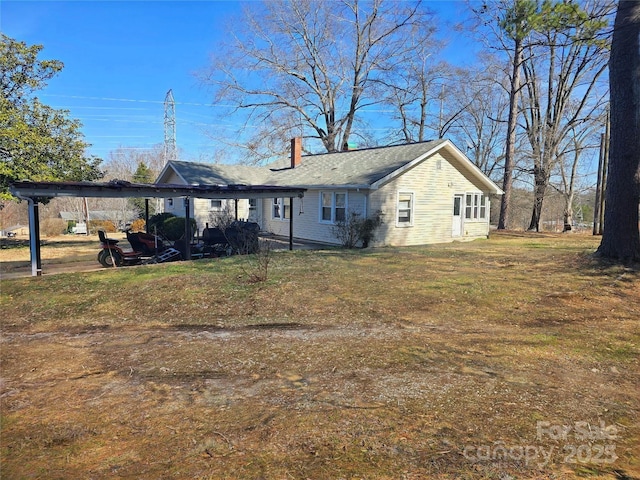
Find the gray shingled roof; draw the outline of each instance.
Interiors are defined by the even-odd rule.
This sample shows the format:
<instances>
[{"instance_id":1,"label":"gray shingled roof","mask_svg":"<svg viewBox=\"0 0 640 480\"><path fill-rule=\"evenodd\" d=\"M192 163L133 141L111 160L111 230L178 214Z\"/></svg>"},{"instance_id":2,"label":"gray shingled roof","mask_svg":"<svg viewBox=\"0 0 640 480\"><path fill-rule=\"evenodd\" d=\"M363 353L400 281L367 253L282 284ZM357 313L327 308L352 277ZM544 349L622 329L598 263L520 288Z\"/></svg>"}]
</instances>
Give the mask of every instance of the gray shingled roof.
<instances>
[{"instance_id":1,"label":"gray shingled roof","mask_svg":"<svg viewBox=\"0 0 640 480\"><path fill-rule=\"evenodd\" d=\"M315 186L354 186L367 187L437 147L446 140L436 140L405 145L374 148L342 152L302 156L300 165L293 169L289 168L290 162L289 158L281 159L265 167L255 167L240 165L205 164L181 161L173 161L169 163L179 175L189 184L232 184L294 186L304 187Z\"/></svg>"},{"instance_id":2,"label":"gray shingled roof","mask_svg":"<svg viewBox=\"0 0 640 480\"><path fill-rule=\"evenodd\" d=\"M301 164L294 169L274 169L269 179L274 185L283 184L299 186L369 186L432 150L445 140L424 142L395 146L374 148L342 152L302 156ZM271 167L282 165L279 161Z\"/></svg>"},{"instance_id":3,"label":"gray shingled roof","mask_svg":"<svg viewBox=\"0 0 640 480\"><path fill-rule=\"evenodd\" d=\"M228 185L235 184L258 185L268 185L266 178L271 171L264 167L257 167L241 165L208 164L184 161L171 161L170 164L179 175L190 185Z\"/></svg>"}]
</instances>

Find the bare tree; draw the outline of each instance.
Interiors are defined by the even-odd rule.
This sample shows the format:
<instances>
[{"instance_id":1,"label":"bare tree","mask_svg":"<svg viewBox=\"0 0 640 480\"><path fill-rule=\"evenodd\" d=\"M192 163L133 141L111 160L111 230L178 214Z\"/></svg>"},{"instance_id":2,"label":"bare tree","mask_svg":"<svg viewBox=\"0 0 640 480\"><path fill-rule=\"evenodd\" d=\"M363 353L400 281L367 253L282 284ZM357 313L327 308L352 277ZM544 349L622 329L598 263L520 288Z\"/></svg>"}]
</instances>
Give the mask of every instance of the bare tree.
<instances>
[{"instance_id":1,"label":"bare tree","mask_svg":"<svg viewBox=\"0 0 640 480\"><path fill-rule=\"evenodd\" d=\"M477 65L471 68L457 71L447 96L449 108L453 113L447 113L448 134L459 147L466 151L467 155L487 176L494 178L502 178L504 157L504 147L506 134L507 100L504 93L508 88L508 77L503 71L503 66L494 58L484 54Z\"/></svg>"},{"instance_id":2,"label":"bare tree","mask_svg":"<svg viewBox=\"0 0 640 480\"><path fill-rule=\"evenodd\" d=\"M399 141L405 143L424 141L434 137L427 132L434 132L436 136L440 136L437 118L438 107L443 99L441 94L444 84L450 82L452 77L451 65L438 59L438 52L444 48L444 42L434 39L435 29L426 25L418 24L406 36L405 44L411 52L400 65L393 65L377 79L385 99L384 103L392 109L391 118L398 125L389 132L389 142L394 143Z\"/></svg>"},{"instance_id":3,"label":"bare tree","mask_svg":"<svg viewBox=\"0 0 640 480\"><path fill-rule=\"evenodd\" d=\"M281 0L262 3L259 8L254 3L245 12L241 22L234 24L231 44L220 50L205 81L214 87L216 101L233 106L234 110L246 112L246 130L261 125L268 126L270 138L290 137L295 134L318 140L327 152L339 151L351 138L359 120L358 114L364 109L380 102L378 79L386 72L398 67L410 53L410 43L406 43L406 36L418 23L423 22L426 14L419 1L406 2L345 0L338 2L323 2L311 0Z\"/></svg>"},{"instance_id":4,"label":"bare tree","mask_svg":"<svg viewBox=\"0 0 640 480\"><path fill-rule=\"evenodd\" d=\"M597 253L602 256L627 262L640 260L639 204L640 200L640 7L639 0L627 1L621 0L618 5L611 48L611 58L609 63L611 127L609 166L607 181L604 230L601 243Z\"/></svg>"},{"instance_id":5,"label":"bare tree","mask_svg":"<svg viewBox=\"0 0 640 480\"><path fill-rule=\"evenodd\" d=\"M608 58L608 43L605 37L608 24L606 17L611 12L609 4L586 5L590 10L584 10L576 3L558 4L543 4L540 14L544 21L538 21L533 41L525 48L525 56L523 61L524 85L522 92L524 127L529 141L533 163L532 173L534 178L534 202L529 230L538 230L544 198L554 166L559 156L560 145L571 135L574 128L592 118L601 116L607 87L599 81L606 69Z\"/></svg>"},{"instance_id":6,"label":"bare tree","mask_svg":"<svg viewBox=\"0 0 640 480\"><path fill-rule=\"evenodd\" d=\"M160 172L164 165L164 159L163 146L159 144L149 149L143 149L132 147L120 147L110 152L107 159L104 163L104 167L106 171L105 180L118 179L131 181L137 168L141 164L145 165L150 171L151 176L155 178Z\"/></svg>"},{"instance_id":7,"label":"bare tree","mask_svg":"<svg viewBox=\"0 0 640 480\"><path fill-rule=\"evenodd\" d=\"M513 174L516 152L518 108L518 100L521 88L521 83L520 79L525 47L536 22L536 2L532 0L516 0L512 2L501 0L497 0L490 5L486 2L480 10L474 11L480 19L493 17L491 21L485 22L493 33L492 37L498 40L499 49L509 54L511 69L509 92L509 100L507 130L505 146L504 168L502 189L504 193L501 200L498 229L506 229L509 223L509 207L513 182Z\"/></svg>"},{"instance_id":8,"label":"bare tree","mask_svg":"<svg viewBox=\"0 0 640 480\"><path fill-rule=\"evenodd\" d=\"M159 144L150 149L144 149L120 147L110 152L104 164L105 181L116 180L136 181L135 176L138 169L142 164L149 173L149 178L155 179L161 171L164 161L164 148ZM105 210L113 213L112 221L117 225L125 223L129 219L131 211L136 210L141 214L142 205L129 199L110 198L88 199L90 209ZM151 206L151 214L160 210L161 203L158 198Z\"/></svg>"},{"instance_id":9,"label":"bare tree","mask_svg":"<svg viewBox=\"0 0 640 480\"><path fill-rule=\"evenodd\" d=\"M507 228L510 196L513 179L518 123L521 113L525 114L523 127L527 133L530 145L530 155L534 165L529 171L534 177L535 202L530 228L538 228L542 203L558 148L571 126L559 121L567 118L564 114L566 105L579 95L584 103L570 122L580 122L595 110L594 104L599 104L591 96L606 63L606 42L602 35L607 22L603 18L610 10L608 3L596 2L592 3L572 1L563 2L526 0L505 1L495 0L474 11L477 19L483 21L483 32L490 31L489 37L497 41L492 48L508 54L511 67L507 132L503 184L503 194L498 229Z\"/></svg>"},{"instance_id":10,"label":"bare tree","mask_svg":"<svg viewBox=\"0 0 640 480\"><path fill-rule=\"evenodd\" d=\"M564 199L563 225L563 232L571 231L573 227L573 217L575 198L579 192L582 176L579 167L584 164L585 158L598 152L598 134L603 122L601 118L595 118L589 121L571 128L565 141L558 151L557 160L554 166L554 173L549 183Z\"/></svg>"}]
</instances>

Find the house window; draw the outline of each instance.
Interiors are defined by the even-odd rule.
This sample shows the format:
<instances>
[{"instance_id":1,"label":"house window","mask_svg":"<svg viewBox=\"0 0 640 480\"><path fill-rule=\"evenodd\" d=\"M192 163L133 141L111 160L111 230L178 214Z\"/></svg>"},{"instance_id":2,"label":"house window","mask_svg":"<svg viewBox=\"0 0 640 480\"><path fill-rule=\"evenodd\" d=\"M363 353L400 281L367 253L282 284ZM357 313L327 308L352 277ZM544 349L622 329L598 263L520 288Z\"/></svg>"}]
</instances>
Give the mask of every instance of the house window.
<instances>
[{"instance_id":1,"label":"house window","mask_svg":"<svg viewBox=\"0 0 640 480\"><path fill-rule=\"evenodd\" d=\"M397 219L397 226L413 226L414 194L410 192L398 192Z\"/></svg>"},{"instance_id":2,"label":"house window","mask_svg":"<svg viewBox=\"0 0 640 480\"><path fill-rule=\"evenodd\" d=\"M332 222L332 214L333 196L331 193L323 192L321 195L321 220L324 222Z\"/></svg>"},{"instance_id":3,"label":"house window","mask_svg":"<svg viewBox=\"0 0 640 480\"><path fill-rule=\"evenodd\" d=\"M334 215L335 221L344 221L346 218L346 193L336 193L334 199L335 197L335 213Z\"/></svg>"},{"instance_id":4,"label":"house window","mask_svg":"<svg viewBox=\"0 0 640 480\"><path fill-rule=\"evenodd\" d=\"M285 220L290 218L290 198L274 198L272 208L272 218L275 219Z\"/></svg>"},{"instance_id":5,"label":"house window","mask_svg":"<svg viewBox=\"0 0 640 480\"><path fill-rule=\"evenodd\" d=\"M214 199L210 200L210 209L213 210L221 210L222 208L222 200L217 200Z\"/></svg>"},{"instance_id":6,"label":"house window","mask_svg":"<svg viewBox=\"0 0 640 480\"><path fill-rule=\"evenodd\" d=\"M487 199L486 195L481 194L477 193L467 193L465 196L465 219L472 220L482 220L486 219L487 207Z\"/></svg>"},{"instance_id":7,"label":"house window","mask_svg":"<svg viewBox=\"0 0 640 480\"><path fill-rule=\"evenodd\" d=\"M249 199L249 210L253 211L257 209L257 199L253 198L251 199Z\"/></svg>"},{"instance_id":8,"label":"house window","mask_svg":"<svg viewBox=\"0 0 640 480\"><path fill-rule=\"evenodd\" d=\"M169 209L173 209L173 207L174 203L173 198L167 198L167 208Z\"/></svg>"},{"instance_id":9,"label":"house window","mask_svg":"<svg viewBox=\"0 0 640 480\"><path fill-rule=\"evenodd\" d=\"M320 201L320 221L323 223L334 223L339 221L343 221L346 219L347 205L347 192L321 192Z\"/></svg>"}]
</instances>

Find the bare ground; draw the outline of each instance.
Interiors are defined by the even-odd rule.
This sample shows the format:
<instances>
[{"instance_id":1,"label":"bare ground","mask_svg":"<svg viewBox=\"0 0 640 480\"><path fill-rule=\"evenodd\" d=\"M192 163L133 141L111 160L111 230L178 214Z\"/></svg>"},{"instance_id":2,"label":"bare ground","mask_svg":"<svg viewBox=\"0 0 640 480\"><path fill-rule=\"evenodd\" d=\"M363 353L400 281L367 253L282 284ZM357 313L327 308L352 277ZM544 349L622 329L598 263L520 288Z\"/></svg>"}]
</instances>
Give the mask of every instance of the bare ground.
<instances>
[{"instance_id":1,"label":"bare ground","mask_svg":"<svg viewBox=\"0 0 640 480\"><path fill-rule=\"evenodd\" d=\"M229 264L210 262L138 268L134 270L3 281L0 397L2 478L523 478L640 478L640 346L640 282L637 270L597 264L584 253L595 240L569 237L502 236L490 241L419 249L381 250L367 253L299 252L275 256L276 268L266 284L246 284L240 258Z\"/></svg>"}]
</instances>

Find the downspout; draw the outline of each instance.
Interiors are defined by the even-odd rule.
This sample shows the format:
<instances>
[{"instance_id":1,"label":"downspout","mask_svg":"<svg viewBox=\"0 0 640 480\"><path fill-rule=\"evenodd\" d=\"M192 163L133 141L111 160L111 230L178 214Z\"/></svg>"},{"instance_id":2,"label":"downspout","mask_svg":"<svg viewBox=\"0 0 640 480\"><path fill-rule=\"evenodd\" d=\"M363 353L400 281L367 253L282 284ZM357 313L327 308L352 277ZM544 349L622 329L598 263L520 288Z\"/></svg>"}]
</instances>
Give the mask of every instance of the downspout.
<instances>
[{"instance_id":1,"label":"downspout","mask_svg":"<svg viewBox=\"0 0 640 480\"><path fill-rule=\"evenodd\" d=\"M149 198L145 198L145 231L146 233L150 233L149 222L149 215L150 211L149 206Z\"/></svg>"},{"instance_id":2,"label":"downspout","mask_svg":"<svg viewBox=\"0 0 640 480\"><path fill-rule=\"evenodd\" d=\"M190 197L184 197L185 215L185 243L184 241L185 249L185 260L191 260L191 234L190 211Z\"/></svg>"},{"instance_id":3,"label":"downspout","mask_svg":"<svg viewBox=\"0 0 640 480\"><path fill-rule=\"evenodd\" d=\"M294 218L293 211L293 207L294 197L290 197L290 208L289 212L290 216L289 229L289 250L292 251L293 249L293 216ZM284 209L284 204L283 207Z\"/></svg>"},{"instance_id":4,"label":"downspout","mask_svg":"<svg viewBox=\"0 0 640 480\"><path fill-rule=\"evenodd\" d=\"M368 191L367 193L363 193L364 197L364 208L363 217L365 220L368 216L368 199L369 201L368 195Z\"/></svg>"}]
</instances>

